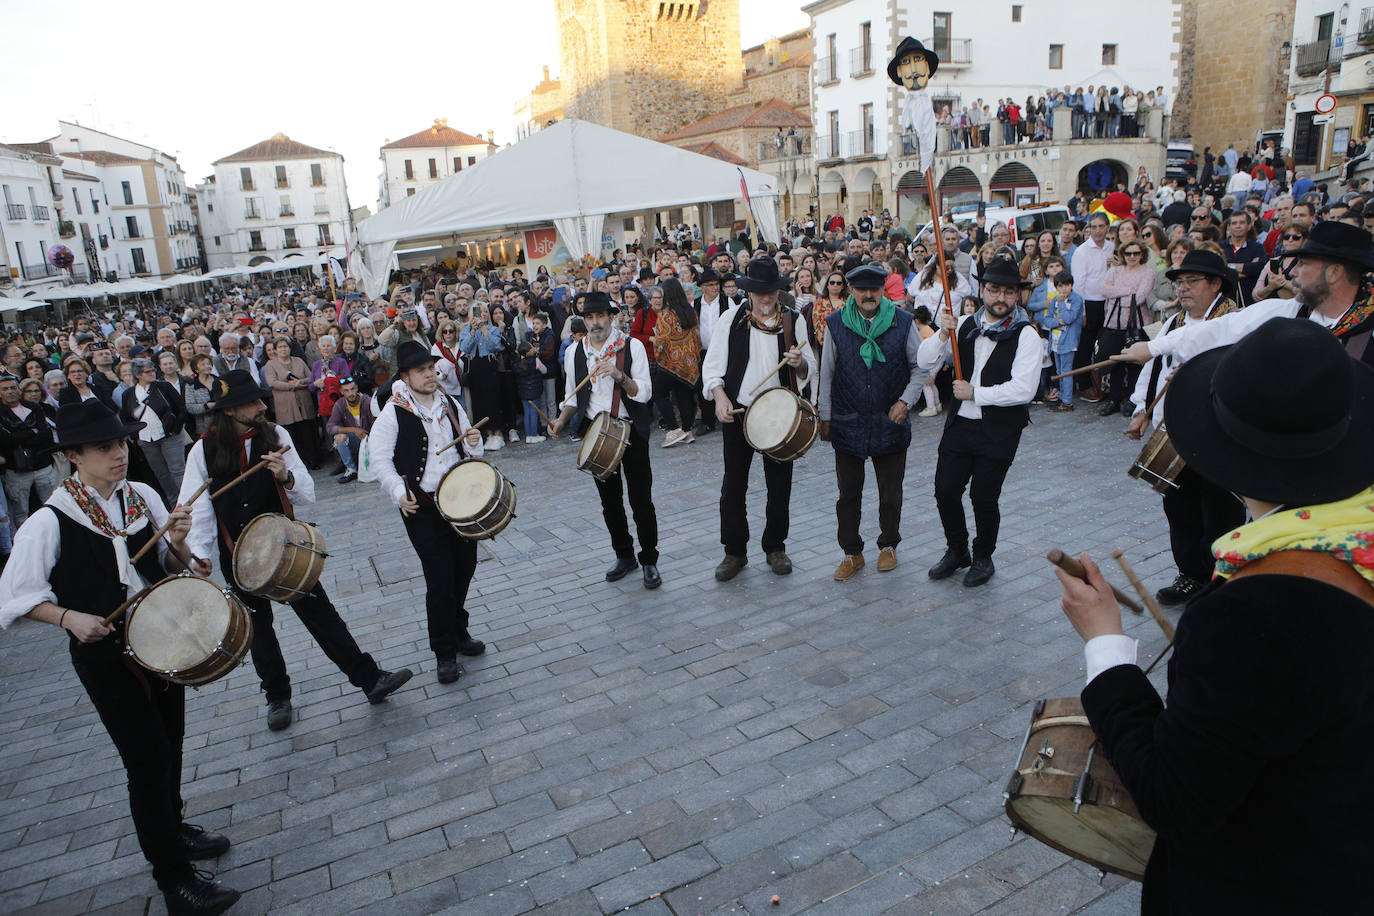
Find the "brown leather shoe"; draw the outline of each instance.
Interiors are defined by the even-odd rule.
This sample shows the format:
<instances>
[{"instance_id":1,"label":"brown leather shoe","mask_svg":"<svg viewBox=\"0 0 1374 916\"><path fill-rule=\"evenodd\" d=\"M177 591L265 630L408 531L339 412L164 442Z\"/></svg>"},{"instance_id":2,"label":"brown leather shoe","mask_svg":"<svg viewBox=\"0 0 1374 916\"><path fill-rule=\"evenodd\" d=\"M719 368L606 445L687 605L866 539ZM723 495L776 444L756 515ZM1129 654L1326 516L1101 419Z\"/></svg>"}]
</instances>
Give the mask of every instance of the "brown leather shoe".
<instances>
[{"instance_id":1,"label":"brown leather shoe","mask_svg":"<svg viewBox=\"0 0 1374 916\"><path fill-rule=\"evenodd\" d=\"M878 572L886 572L895 569L898 563L896 551L896 547L886 547L881 549L876 565Z\"/></svg>"},{"instance_id":2,"label":"brown leather shoe","mask_svg":"<svg viewBox=\"0 0 1374 916\"><path fill-rule=\"evenodd\" d=\"M835 581L846 581L851 578L861 569L865 566L865 560L862 554L856 554L854 555L846 555L844 559L837 568L834 574Z\"/></svg>"}]
</instances>

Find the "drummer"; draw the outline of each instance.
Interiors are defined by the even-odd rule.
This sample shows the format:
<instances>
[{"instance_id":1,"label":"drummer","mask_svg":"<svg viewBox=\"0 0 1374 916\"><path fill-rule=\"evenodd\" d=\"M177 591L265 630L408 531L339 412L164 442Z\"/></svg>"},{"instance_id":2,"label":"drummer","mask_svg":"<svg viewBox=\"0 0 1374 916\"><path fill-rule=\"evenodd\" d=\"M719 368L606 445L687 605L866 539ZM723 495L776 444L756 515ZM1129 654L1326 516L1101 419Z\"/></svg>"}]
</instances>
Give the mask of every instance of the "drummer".
<instances>
[{"instance_id":1,"label":"drummer","mask_svg":"<svg viewBox=\"0 0 1374 916\"><path fill-rule=\"evenodd\" d=\"M250 521L264 513L281 513L293 517L292 504L314 502L314 483L295 450L279 455L270 453L291 441L283 428L266 420L265 392L246 370L232 370L224 378L225 387L219 399L206 405L215 413L208 431L189 451L180 497L187 500L209 477L212 488L191 504L192 524L188 541L196 558L193 571L207 577L212 571L211 553L217 543L223 577L235 595L251 612L253 625L252 659L267 700L267 725L272 731L287 729L293 717L290 680L274 628L270 600L246 593L235 580L232 560L235 541ZM289 604L321 649L374 704L379 703L413 677L409 668L390 673L379 668L371 655L362 652L319 581L307 595ZM267 468L251 475L213 503L209 496L262 459Z\"/></svg>"},{"instance_id":2,"label":"drummer","mask_svg":"<svg viewBox=\"0 0 1374 916\"><path fill-rule=\"evenodd\" d=\"M630 439L618 468L605 479L595 478L603 516L617 559L604 576L607 582L616 582L641 566L644 588L655 589L662 585L658 565L658 525L652 497L652 472L649 456L651 382L649 360L642 342L613 327L612 315L619 310L604 292L590 292L581 297L582 316L588 336L568 347L564 356L566 391L571 391L591 374L593 381L577 390L575 403L565 406L549 425L550 437L556 437L574 415L579 415L583 436L591 436L587 423L601 411L631 422ZM624 506L626 489L641 548L636 556Z\"/></svg>"},{"instance_id":3,"label":"drummer","mask_svg":"<svg viewBox=\"0 0 1374 916\"><path fill-rule=\"evenodd\" d=\"M1374 808L1374 787L1367 778L1374 728L1374 671L1367 648L1374 640L1374 568L1368 555L1374 526L1374 373L1344 352L1339 339L1310 320L1272 319L1228 349L1214 349L1183 364L1171 385L1164 420L1179 454L1195 472L1243 497L1252 520L1215 541L1216 579L1190 602L1177 627L1165 703L1136 663L1136 643L1125 635L1112 589L1085 555L1088 584L1060 571L1065 612L1084 642L1087 682L1081 701L1098 743L1146 821L1158 834L1144 877L1141 906L1145 913L1358 913L1371 909L1364 871L1374 853L1367 817Z\"/></svg>"},{"instance_id":4,"label":"drummer","mask_svg":"<svg viewBox=\"0 0 1374 916\"><path fill-rule=\"evenodd\" d=\"M781 385L796 393L799 383L816 373L816 356L808 341L806 325L796 310L779 305L779 293L791 285L772 258L760 257L749 262L737 285L749 293L750 303L727 308L714 327L703 367L703 384L707 399L713 402L717 420L722 424L724 468L720 502L721 536L725 556L714 572L717 581L731 581L747 564L749 529L746 514L746 495L754 452L743 431L742 415L734 413L736 408L746 408L764 391ZM793 568L784 548L790 525L790 501L793 467L791 462L779 462L764 454L762 459L767 492L766 521L761 544L771 571L777 575L788 575Z\"/></svg>"},{"instance_id":5,"label":"drummer","mask_svg":"<svg viewBox=\"0 0 1374 916\"><path fill-rule=\"evenodd\" d=\"M480 458L485 453L480 431L471 425L462 405L440 388L435 366L437 357L416 340L402 343L396 351L398 374L391 386L391 395L372 427L370 451L380 487L400 511L405 530L419 558L426 583L426 608L430 646L437 659L437 679L442 685L456 682L463 672L456 656L479 656L485 652L486 644L471 637L465 601L477 564L477 541L461 537L439 512L433 497L447 471L465 458ZM459 445L441 451L457 438Z\"/></svg>"},{"instance_id":6,"label":"drummer","mask_svg":"<svg viewBox=\"0 0 1374 916\"><path fill-rule=\"evenodd\" d=\"M1187 601L1204 587L1214 571L1211 545L1219 536L1245 522L1244 505L1228 490L1213 483L1185 466L1162 498L1177 574L1173 583L1156 592L1157 601L1173 606ZM1188 251L1178 268L1168 271L1168 278L1176 283L1181 311L1167 319L1158 336L1164 336L1237 310L1234 294L1237 275L1217 253L1204 249ZM1164 387L1181 360L1168 354L1151 358L1140 373L1132 401L1137 407L1126 432L1131 438L1141 439L1162 422L1168 394ZM1145 415L1148 405L1155 404L1152 417Z\"/></svg>"},{"instance_id":7,"label":"drummer","mask_svg":"<svg viewBox=\"0 0 1374 916\"><path fill-rule=\"evenodd\" d=\"M182 821L181 785L185 688L126 664L123 617L108 626L102 620L136 592L188 567L190 512L180 504L168 513L158 492L144 484L127 481L128 439L144 426L141 422L125 423L99 398L60 406L56 419L56 446L71 460L73 472L19 530L9 562L0 576L0 626L7 627L21 616L66 629L73 667L122 759L127 775L130 811L140 845L171 913L218 914L238 900L239 892L202 878L191 866L192 860L215 858L230 849L230 840ZM128 562L170 518L177 520L164 539L135 564Z\"/></svg>"}]
</instances>

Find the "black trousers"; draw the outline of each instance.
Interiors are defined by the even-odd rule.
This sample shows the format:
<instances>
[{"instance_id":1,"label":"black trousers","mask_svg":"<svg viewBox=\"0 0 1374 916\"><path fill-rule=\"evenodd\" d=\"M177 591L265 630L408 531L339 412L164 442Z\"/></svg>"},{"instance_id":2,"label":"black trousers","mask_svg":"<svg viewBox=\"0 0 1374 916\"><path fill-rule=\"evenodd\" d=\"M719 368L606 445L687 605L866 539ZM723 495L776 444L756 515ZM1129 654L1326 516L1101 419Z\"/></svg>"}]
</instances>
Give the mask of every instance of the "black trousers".
<instances>
[{"instance_id":1,"label":"black trousers","mask_svg":"<svg viewBox=\"0 0 1374 916\"><path fill-rule=\"evenodd\" d=\"M1094 352L1099 332L1103 326L1105 315L1105 300L1084 300L1084 321L1073 365L1076 370L1093 363ZM1082 391L1092 387L1093 373L1085 373L1075 377L1076 390Z\"/></svg>"},{"instance_id":2,"label":"black trousers","mask_svg":"<svg viewBox=\"0 0 1374 916\"><path fill-rule=\"evenodd\" d=\"M865 478L865 459L834 450L839 493L836 505L839 545L845 554L861 554L864 548L864 542L860 534L862 492ZM880 533L876 543L879 548L896 547L901 541L900 530L904 480L906 465L906 451L872 457L878 492L878 513Z\"/></svg>"},{"instance_id":3,"label":"black trousers","mask_svg":"<svg viewBox=\"0 0 1374 916\"><path fill-rule=\"evenodd\" d=\"M990 437L982 421L956 417L944 433L939 447L935 483L935 497L948 549L962 551L968 545L968 532L962 500L964 489L968 486L977 532L972 545L973 558L990 558L995 550L1000 524L999 495L1019 444L1020 432L1000 439ZM958 401L949 407L957 411Z\"/></svg>"},{"instance_id":4,"label":"black trousers","mask_svg":"<svg viewBox=\"0 0 1374 916\"><path fill-rule=\"evenodd\" d=\"M410 517L402 516L405 529L420 561L426 584L426 609L430 648L438 659L451 659L457 656L460 642L468 638L469 615L465 607L466 596L477 565L477 542L460 537L430 502L421 499L419 509Z\"/></svg>"},{"instance_id":5,"label":"black trousers","mask_svg":"<svg viewBox=\"0 0 1374 916\"><path fill-rule=\"evenodd\" d=\"M693 429L697 413L698 395L697 387L683 380L667 370L659 368L655 373L653 381L653 398L660 420L660 427L666 430L679 429L689 432ZM676 419L674 413L675 405L677 412Z\"/></svg>"},{"instance_id":6,"label":"black trousers","mask_svg":"<svg viewBox=\"0 0 1374 916\"><path fill-rule=\"evenodd\" d=\"M365 691L374 687L380 675L380 669L370 654L362 651L318 581L309 594L289 604L313 639L353 685ZM290 679L273 624L272 602L268 599L246 593L232 580L232 563L221 566L235 595L251 612L253 627L251 658L269 703L291 699Z\"/></svg>"},{"instance_id":7,"label":"black trousers","mask_svg":"<svg viewBox=\"0 0 1374 916\"><path fill-rule=\"evenodd\" d=\"M748 489L750 469L755 452L743 435L743 414L736 416L734 422L721 424L723 443L724 469L720 500L721 539L726 555L745 556L750 535L746 510L746 496ZM776 461L765 454L762 458L767 495L766 500L765 527L760 545L766 554L784 550L790 524L790 500L793 471L793 463Z\"/></svg>"},{"instance_id":8,"label":"black trousers","mask_svg":"<svg viewBox=\"0 0 1374 916\"><path fill-rule=\"evenodd\" d=\"M717 421L714 397L706 394L704 390L705 377L703 373L694 389L699 398L701 421L706 430L715 430L717 426ZM704 364L704 350L698 364Z\"/></svg>"},{"instance_id":9,"label":"black trousers","mask_svg":"<svg viewBox=\"0 0 1374 916\"><path fill-rule=\"evenodd\" d=\"M1245 523L1247 515L1244 505L1231 493L1185 467L1177 479L1178 488L1169 490L1162 498L1164 512L1168 521L1172 552L1178 572L1204 584L1211 579L1215 562L1211 547L1212 543L1227 532Z\"/></svg>"},{"instance_id":10,"label":"black trousers","mask_svg":"<svg viewBox=\"0 0 1374 916\"><path fill-rule=\"evenodd\" d=\"M180 789L184 727L184 687L144 672L148 690L124 661L121 645L111 636L98 644L71 646L72 664L121 758L127 773L130 811L142 852L152 866L155 880L164 890L184 876L191 868L177 838L183 804Z\"/></svg>"},{"instance_id":11,"label":"black trousers","mask_svg":"<svg viewBox=\"0 0 1374 916\"><path fill-rule=\"evenodd\" d=\"M603 516L617 558L635 557L634 540L630 535L624 497L626 492L635 523L640 546L637 558L640 565L657 565L659 557L657 546L658 530L656 511L652 499L652 470L650 465L648 440L632 428L629 442L618 469L605 480L595 479L601 503Z\"/></svg>"}]
</instances>

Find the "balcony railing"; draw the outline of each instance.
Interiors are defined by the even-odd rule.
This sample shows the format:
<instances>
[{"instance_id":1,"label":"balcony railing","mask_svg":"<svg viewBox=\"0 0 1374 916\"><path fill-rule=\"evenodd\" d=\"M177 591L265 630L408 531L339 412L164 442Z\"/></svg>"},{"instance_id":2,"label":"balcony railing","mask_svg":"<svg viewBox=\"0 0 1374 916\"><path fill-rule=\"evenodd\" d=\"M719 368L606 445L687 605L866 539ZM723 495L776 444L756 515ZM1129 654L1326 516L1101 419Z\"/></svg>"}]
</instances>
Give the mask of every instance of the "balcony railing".
<instances>
[{"instance_id":1,"label":"balcony railing","mask_svg":"<svg viewBox=\"0 0 1374 916\"><path fill-rule=\"evenodd\" d=\"M279 217L283 217L294 216L294 209L289 206L283 206L279 212Z\"/></svg>"},{"instance_id":2,"label":"balcony railing","mask_svg":"<svg viewBox=\"0 0 1374 916\"><path fill-rule=\"evenodd\" d=\"M254 209L246 209L244 216L245 219L261 219L261 214Z\"/></svg>"},{"instance_id":3,"label":"balcony railing","mask_svg":"<svg viewBox=\"0 0 1374 916\"><path fill-rule=\"evenodd\" d=\"M266 249L265 245L260 242L256 243L250 243L248 251L265 251Z\"/></svg>"},{"instance_id":4,"label":"balcony railing","mask_svg":"<svg viewBox=\"0 0 1374 916\"><path fill-rule=\"evenodd\" d=\"M150 272L145 261L145 263L141 264L135 263L131 272L133 276L137 276L148 275Z\"/></svg>"},{"instance_id":5,"label":"balcony railing","mask_svg":"<svg viewBox=\"0 0 1374 916\"><path fill-rule=\"evenodd\" d=\"M38 264L26 264L22 266L22 272L25 279L31 280L35 280L59 276L62 272L57 268L45 262Z\"/></svg>"},{"instance_id":6,"label":"balcony railing","mask_svg":"<svg viewBox=\"0 0 1374 916\"><path fill-rule=\"evenodd\" d=\"M962 67L971 65L971 38L927 38L924 42L926 47L935 51L939 58L941 67L948 65Z\"/></svg>"},{"instance_id":7,"label":"balcony railing","mask_svg":"<svg viewBox=\"0 0 1374 916\"><path fill-rule=\"evenodd\" d=\"M9 220L21 220L26 219L26 210L23 205L7 204L7 211Z\"/></svg>"},{"instance_id":8,"label":"balcony railing","mask_svg":"<svg viewBox=\"0 0 1374 916\"><path fill-rule=\"evenodd\" d=\"M34 220L41 220L45 221L50 219L49 207L38 205L33 205L33 216Z\"/></svg>"},{"instance_id":9,"label":"balcony railing","mask_svg":"<svg viewBox=\"0 0 1374 916\"><path fill-rule=\"evenodd\" d=\"M783 159L801 155L810 155L812 148L811 137L800 134L789 136L783 136L781 146L777 146L773 140L764 141L760 143L758 156L760 160L772 160Z\"/></svg>"},{"instance_id":10,"label":"balcony railing","mask_svg":"<svg viewBox=\"0 0 1374 916\"><path fill-rule=\"evenodd\" d=\"M312 178L310 187L324 187L326 183L323 177L318 178Z\"/></svg>"},{"instance_id":11,"label":"balcony railing","mask_svg":"<svg viewBox=\"0 0 1374 916\"><path fill-rule=\"evenodd\" d=\"M831 56L820 58L815 62L815 80L817 84L827 85L838 80L838 67L835 58Z\"/></svg>"},{"instance_id":12,"label":"balcony railing","mask_svg":"<svg viewBox=\"0 0 1374 916\"><path fill-rule=\"evenodd\" d=\"M1297 50L1295 70L1299 76L1311 76L1320 73L1328 66L1331 43L1329 39L1324 39L1297 46Z\"/></svg>"},{"instance_id":13,"label":"balcony railing","mask_svg":"<svg viewBox=\"0 0 1374 916\"><path fill-rule=\"evenodd\" d=\"M127 240L134 240L143 238L143 237L139 228L136 227L127 229L123 238Z\"/></svg>"},{"instance_id":14,"label":"balcony railing","mask_svg":"<svg viewBox=\"0 0 1374 916\"><path fill-rule=\"evenodd\" d=\"M316 215L329 213L329 209L327 204L320 204L318 203L314 205L313 211Z\"/></svg>"},{"instance_id":15,"label":"balcony railing","mask_svg":"<svg viewBox=\"0 0 1374 916\"><path fill-rule=\"evenodd\" d=\"M246 191L252 191L256 190L253 180L241 181L241 190Z\"/></svg>"},{"instance_id":16,"label":"balcony railing","mask_svg":"<svg viewBox=\"0 0 1374 916\"><path fill-rule=\"evenodd\" d=\"M873 60L872 45L855 48L850 50L850 76L856 78L873 74Z\"/></svg>"},{"instance_id":17,"label":"balcony railing","mask_svg":"<svg viewBox=\"0 0 1374 916\"><path fill-rule=\"evenodd\" d=\"M275 183L276 188L281 189L289 188L289 180L285 179L277 179Z\"/></svg>"},{"instance_id":18,"label":"balcony railing","mask_svg":"<svg viewBox=\"0 0 1374 916\"><path fill-rule=\"evenodd\" d=\"M318 246L332 246L333 244L332 237L326 234L319 237Z\"/></svg>"},{"instance_id":19,"label":"balcony railing","mask_svg":"<svg viewBox=\"0 0 1374 916\"><path fill-rule=\"evenodd\" d=\"M848 131L845 135L845 157L854 157L874 155L875 147L875 139L873 130Z\"/></svg>"},{"instance_id":20,"label":"balcony railing","mask_svg":"<svg viewBox=\"0 0 1374 916\"><path fill-rule=\"evenodd\" d=\"M283 246L286 249L298 249L301 247L298 241L294 239L286 239Z\"/></svg>"},{"instance_id":21,"label":"balcony railing","mask_svg":"<svg viewBox=\"0 0 1374 916\"><path fill-rule=\"evenodd\" d=\"M76 232L74 224L70 221L63 221L59 223L59 238L71 238L75 236Z\"/></svg>"},{"instance_id":22,"label":"balcony railing","mask_svg":"<svg viewBox=\"0 0 1374 916\"><path fill-rule=\"evenodd\" d=\"M820 135L815 138L815 149L817 158L822 160L839 158L841 156L840 149L841 136L837 134Z\"/></svg>"}]
</instances>

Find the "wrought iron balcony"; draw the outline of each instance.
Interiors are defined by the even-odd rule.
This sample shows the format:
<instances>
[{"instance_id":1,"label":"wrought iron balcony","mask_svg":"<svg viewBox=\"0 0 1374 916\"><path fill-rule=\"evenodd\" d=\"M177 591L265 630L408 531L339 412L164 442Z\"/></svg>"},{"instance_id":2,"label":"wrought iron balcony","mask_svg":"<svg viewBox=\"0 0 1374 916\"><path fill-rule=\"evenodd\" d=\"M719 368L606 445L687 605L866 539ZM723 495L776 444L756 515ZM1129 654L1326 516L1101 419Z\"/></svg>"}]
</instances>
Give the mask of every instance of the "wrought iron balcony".
<instances>
[{"instance_id":1,"label":"wrought iron balcony","mask_svg":"<svg viewBox=\"0 0 1374 916\"><path fill-rule=\"evenodd\" d=\"M927 48L935 51L939 58L940 66L966 67L971 65L971 46L972 40L968 38L947 38L928 38L923 41Z\"/></svg>"},{"instance_id":2,"label":"wrought iron balcony","mask_svg":"<svg viewBox=\"0 0 1374 916\"><path fill-rule=\"evenodd\" d=\"M1323 71L1328 65L1330 57L1331 43L1329 38L1299 45L1297 48L1295 70L1299 76L1313 76Z\"/></svg>"},{"instance_id":3,"label":"wrought iron balcony","mask_svg":"<svg viewBox=\"0 0 1374 916\"><path fill-rule=\"evenodd\" d=\"M15 204L8 204L7 207L8 218L11 220L21 220L26 219L26 210L23 205Z\"/></svg>"}]
</instances>

